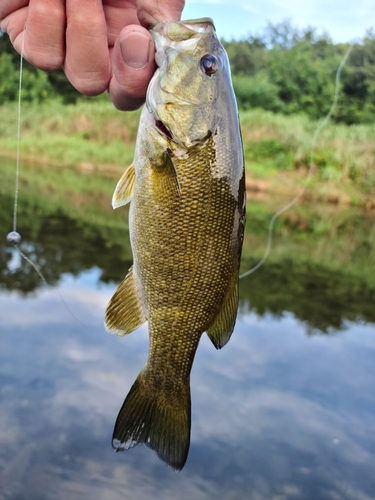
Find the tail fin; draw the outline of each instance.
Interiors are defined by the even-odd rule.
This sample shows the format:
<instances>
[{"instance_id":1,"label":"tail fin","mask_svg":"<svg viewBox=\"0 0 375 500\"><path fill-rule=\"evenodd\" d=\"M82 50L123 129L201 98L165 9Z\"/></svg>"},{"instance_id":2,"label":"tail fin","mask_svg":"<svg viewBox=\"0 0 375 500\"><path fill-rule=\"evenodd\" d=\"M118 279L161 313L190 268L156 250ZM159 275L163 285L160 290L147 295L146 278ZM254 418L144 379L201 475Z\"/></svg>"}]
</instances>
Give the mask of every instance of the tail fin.
<instances>
[{"instance_id":1,"label":"tail fin","mask_svg":"<svg viewBox=\"0 0 375 500\"><path fill-rule=\"evenodd\" d=\"M190 443L191 412L190 389L188 381L185 387L179 386L180 393L168 397L166 393L162 391L150 390L145 383L143 371L141 372L132 387L123 404L116 421L112 439L112 445L115 451L122 451L144 443L156 452L159 458L178 472L182 469L186 461Z\"/></svg>"}]
</instances>

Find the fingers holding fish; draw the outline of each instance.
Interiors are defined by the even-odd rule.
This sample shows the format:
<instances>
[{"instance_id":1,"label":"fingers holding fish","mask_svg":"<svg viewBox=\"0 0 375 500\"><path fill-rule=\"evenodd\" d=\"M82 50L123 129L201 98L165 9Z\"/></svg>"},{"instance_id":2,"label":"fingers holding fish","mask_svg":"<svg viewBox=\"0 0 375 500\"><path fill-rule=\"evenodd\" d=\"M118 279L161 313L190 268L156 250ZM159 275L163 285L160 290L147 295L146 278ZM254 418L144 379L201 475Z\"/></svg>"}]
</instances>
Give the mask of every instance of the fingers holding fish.
<instances>
[{"instance_id":1,"label":"fingers holding fish","mask_svg":"<svg viewBox=\"0 0 375 500\"><path fill-rule=\"evenodd\" d=\"M95 95L101 93L107 88L110 78L111 67L109 57L107 30L107 22L103 2L99 0L33 0L6 0L1 3L0 12L1 28L9 34L11 41L18 52L23 54L26 60L38 68L47 71L56 70L63 65L68 78L75 87L82 93L88 95ZM134 15L136 17L135 3L131 2Z\"/></svg>"},{"instance_id":2,"label":"fingers holding fish","mask_svg":"<svg viewBox=\"0 0 375 500\"><path fill-rule=\"evenodd\" d=\"M137 21L132 25L125 23L125 27L119 35L111 53L112 67L112 75L108 90L109 96L116 108L123 110L135 110L144 103L147 88L156 68L154 60L155 47L153 39L147 29L152 24L173 19L179 20L185 4L185 0L168 0L161 2L153 0L138 0L137 5Z\"/></svg>"},{"instance_id":3,"label":"fingers holding fish","mask_svg":"<svg viewBox=\"0 0 375 500\"><path fill-rule=\"evenodd\" d=\"M149 41L151 37L147 31L140 27L137 16L135 0L122 1L98 0L93 1L83 0L67 0L66 4L67 20L65 72L72 84L82 93L86 95L97 95L108 89L114 72L118 73L124 70L118 63L121 59L116 58L117 50L112 50L120 38L120 48L124 49L125 58L130 55L132 63L136 62L136 70L145 65L150 58L148 54L148 44L144 37L136 39L124 41L125 35L132 31L136 32L144 30ZM139 107L143 101L132 106L120 109L133 109ZM139 75L132 77L136 87ZM147 83L151 77L146 73ZM115 56L115 62L113 66L113 56ZM90 19L89 24L86 19Z\"/></svg>"}]
</instances>

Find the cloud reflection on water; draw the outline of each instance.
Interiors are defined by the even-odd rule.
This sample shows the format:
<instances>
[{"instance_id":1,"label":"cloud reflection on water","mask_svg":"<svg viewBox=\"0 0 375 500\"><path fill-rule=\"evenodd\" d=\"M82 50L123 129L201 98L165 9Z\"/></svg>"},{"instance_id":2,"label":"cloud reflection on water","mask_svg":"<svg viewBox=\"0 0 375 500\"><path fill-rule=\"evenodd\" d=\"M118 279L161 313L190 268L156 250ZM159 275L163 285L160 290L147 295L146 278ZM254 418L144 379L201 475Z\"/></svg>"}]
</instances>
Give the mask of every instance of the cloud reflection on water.
<instances>
[{"instance_id":1,"label":"cloud reflection on water","mask_svg":"<svg viewBox=\"0 0 375 500\"><path fill-rule=\"evenodd\" d=\"M202 337L191 377L193 412L191 451L185 468L179 475L164 466L147 447L139 447L127 452L114 454L109 444L115 418L123 400L147 356L147 330L145 326L124 339L105 333L102 319L105 306L115 287L109 286L96 287L94 272L79 279L65 279L60 293L86 328L81 327L67 312L54 289L40 290L34 297L23 299L14 293L0 293L1 357L0 470L1 499L129 499L173 498L206 500L215 498L262 500L305 499L370 499L375 486L372 471L375 456L374 429L374 370L375 338L373 326L349 324L345 335L306 337L304 324L290 314L280 319L267 316L260 318L253 313L241 315L230 343L221 351L215 351L206 336Z\"/></svg>"}]
</instances>

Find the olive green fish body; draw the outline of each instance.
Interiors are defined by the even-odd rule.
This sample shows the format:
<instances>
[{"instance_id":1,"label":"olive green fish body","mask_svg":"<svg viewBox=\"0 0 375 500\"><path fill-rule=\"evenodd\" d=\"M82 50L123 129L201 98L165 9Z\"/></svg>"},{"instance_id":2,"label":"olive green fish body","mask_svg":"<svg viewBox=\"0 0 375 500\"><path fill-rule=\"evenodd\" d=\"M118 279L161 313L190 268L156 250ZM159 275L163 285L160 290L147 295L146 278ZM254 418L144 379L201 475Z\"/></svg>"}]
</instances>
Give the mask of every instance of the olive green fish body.
<instances>
[{"instance_id":1,"label":"olive green fish body","mask_svg":"<svg viewBox=\"0 0 375 500\"><path fill-rule=\"evenodd\" d=\"M160 458L179 471L186 461L190 439L190 397L189 378L194 357L201 335L206 331L216 347L221 348L229 339L234 327L238 304L238 274L245 218L244 205L245 193L242 148L235 103L227 66L223 78L216 83L209 81L210 90L201 93L212 95L212 103L202 112L203 105L174 103L170 97L160 96L160 88L169 86L168 73L176 77L169 64L167 74L163 74L161 61L160 75L155 76L148 90L148 104L142 112L134 162L120 181L114 196L114 207L130 200L129 224L134 263L130 272L110 302L106 315L106 323L109 330L121 335L128 333L148 320L150 342L148 360L126 399L117 419L114 434L114 448L125 449L142 442L155 449ZM194 72L201 71L199 64L203 54L219 52L224 59L220 64L227 64L226 56L214 33L204 19L195 23L207 27L203 34L194 33L190 38L207 39L200 50L194 47ZM184 30L195 26L192 21L183 23L164 23L155 27L156 33L184 39ZM185 114L175 124L168 113L187 107ZM180 76L192 70L183 64ZM168 46L165 51L168 58Z\"/></svg>"}]
</instances>

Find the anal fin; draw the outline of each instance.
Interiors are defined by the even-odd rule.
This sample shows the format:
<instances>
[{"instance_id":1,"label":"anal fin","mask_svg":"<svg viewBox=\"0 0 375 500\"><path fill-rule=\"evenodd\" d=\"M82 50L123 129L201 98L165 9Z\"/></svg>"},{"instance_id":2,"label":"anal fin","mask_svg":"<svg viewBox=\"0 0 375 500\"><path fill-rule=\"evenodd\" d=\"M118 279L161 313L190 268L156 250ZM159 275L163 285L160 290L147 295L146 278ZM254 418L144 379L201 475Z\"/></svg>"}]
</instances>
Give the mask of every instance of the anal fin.
<instances>
[{"instance_id":1,"label":"anal fin","mask_svg":"<svg viewBox=\"0 0 375 500\"><path fill-rule=\"evenodd\" d=\"M144 323L147 319L143 307L140 293L136 283L133 271L133 267L131 267L127 275L118 288L108 304L105 315L105 324L107 330L120 336L123 336L132 332Z\"/></svg>"},{"instance_id":2,"label":"anal fin","mask_svg":"<svg viewBox=\"0 0 375 500\"><path fill-rule=\"evenodd\" d=\"M216 348L221 349L229 340L234 328L237 315L238 303L238 277L235 276L227 291L219 311L213 322L207 330L206 333Z\"/></svg>"}]
</instances>

